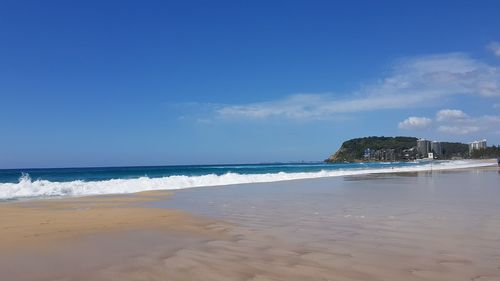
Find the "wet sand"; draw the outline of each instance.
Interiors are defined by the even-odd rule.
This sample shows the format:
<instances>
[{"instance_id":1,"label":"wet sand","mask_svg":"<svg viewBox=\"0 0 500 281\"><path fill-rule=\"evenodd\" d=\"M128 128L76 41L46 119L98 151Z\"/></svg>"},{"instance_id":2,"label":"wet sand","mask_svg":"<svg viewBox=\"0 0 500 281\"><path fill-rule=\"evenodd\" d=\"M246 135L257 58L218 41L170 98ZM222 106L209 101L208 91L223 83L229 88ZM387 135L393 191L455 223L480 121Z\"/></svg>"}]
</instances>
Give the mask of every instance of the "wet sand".
<instances>
[{"instance_id":1,"label":"wet sand","mask_svg":"<svg viewBox=\"0 0 500 281\"><path fill-rule=\"evenodd\" d=\"M4 280L396 280L500 280L500 174L496 168L426 173L408 173L305 180L272 183L200 188L178 191L169 196L163 193L10 203L0 205L0 271Z\"/></svg>"}]
</instances>

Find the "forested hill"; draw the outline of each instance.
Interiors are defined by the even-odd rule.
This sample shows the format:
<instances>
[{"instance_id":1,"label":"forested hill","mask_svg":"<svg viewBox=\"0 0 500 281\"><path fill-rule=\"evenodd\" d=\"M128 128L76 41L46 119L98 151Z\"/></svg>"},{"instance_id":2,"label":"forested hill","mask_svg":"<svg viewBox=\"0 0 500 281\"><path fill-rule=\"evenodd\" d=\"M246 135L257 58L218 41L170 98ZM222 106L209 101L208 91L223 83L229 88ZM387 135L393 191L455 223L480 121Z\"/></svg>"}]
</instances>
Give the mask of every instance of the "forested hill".
<instances>
[{"instance_id":1,"label":"forested hill","mask_svg":"<svg viewBox=\"0 0 500 281\"><path fill-rule=\"evenodd\" d=\"M392 137L380 137L372 136L370 137L356 138L344 142L338 151L325 160L327 162L348 162L371 161L404 161L413 160L418 158L427 157L427 155L420 155L417 150L417 137L411 137L402 136ZM441 142L442 150L440 154L436 153L439 159L450 159L453 157L468 158L468 145L463 143Z\"/></svg>"},{"instance_id":2,"label":"forested hill","mask_svg":"<svg viewBox=\"0 0 500 281\"><path fill-rule=\"evenodd\" d=\"M375 154L380 154L380 159L371 159L374 160L389 160L387 158L395 158L392 160L401 160L402 156L397 156L404 153L402 152L416 147L417 141L417 137L406 137L402 136L394 137L378 137L372 136L370 137L356 138L344 142L338 151L327 159L326 162L355 162L364 160L365 150L369 149Z\"/></svg>"}]
</instances>

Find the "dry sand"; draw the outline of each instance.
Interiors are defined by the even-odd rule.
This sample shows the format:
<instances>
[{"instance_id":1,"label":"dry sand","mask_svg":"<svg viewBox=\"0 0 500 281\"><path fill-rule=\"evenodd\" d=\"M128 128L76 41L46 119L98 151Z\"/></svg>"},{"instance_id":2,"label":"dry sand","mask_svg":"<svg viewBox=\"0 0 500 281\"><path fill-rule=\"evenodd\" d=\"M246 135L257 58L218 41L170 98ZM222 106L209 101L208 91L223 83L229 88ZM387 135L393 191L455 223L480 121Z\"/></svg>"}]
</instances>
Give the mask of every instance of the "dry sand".
<instances>
[{"instance_id":1,"label":"dry sand","mask_svg":"<svg viewBox=\"0 0 500 281\"><path fill-rule=\"evenodd\" d=\"M161 228L174 230L195 231L201 229L203 225L208 223L200 220L195 220L190 216L180 211L141 207L140 203L155 200L159 200L168 195L168 192L141 192L133 195L121 195L99 196L64 199L38 200L0 204L0 249L23 247L45 246L51 243L84 235L113 231L149 228Z\"/></svg>"}]
</instances>

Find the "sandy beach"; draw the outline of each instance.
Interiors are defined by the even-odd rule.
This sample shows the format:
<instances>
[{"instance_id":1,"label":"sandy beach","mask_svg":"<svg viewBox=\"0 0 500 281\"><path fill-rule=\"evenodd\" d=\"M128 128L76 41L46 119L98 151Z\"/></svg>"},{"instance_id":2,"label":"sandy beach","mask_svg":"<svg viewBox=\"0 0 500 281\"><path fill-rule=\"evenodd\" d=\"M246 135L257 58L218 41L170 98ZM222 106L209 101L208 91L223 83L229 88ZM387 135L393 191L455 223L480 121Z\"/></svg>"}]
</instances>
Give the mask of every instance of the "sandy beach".
<instances>
[{"instance_id":1,"label":"sandy beach","mask_svg":"<svg viewBox=\"0 0 500 281\"><path fill-rule=\"evenodd\" d=\"M473 280L477 281L500 280L500 174L497 167L447 171L368 175L188 189L169 193L160 191L121 195L10 202L0 203L0 270L3 280L395 280Z\"/></svg>"},{"instance_id":2,"label":"sandy beach","mask_svg":"<svg viewBox=\"0 0 500 281\"><path fill-rule=\"evenodd\" d=\"M94 1L0 0L0 281L500 281L500 1Z\"/></svg>"}]
</instances>

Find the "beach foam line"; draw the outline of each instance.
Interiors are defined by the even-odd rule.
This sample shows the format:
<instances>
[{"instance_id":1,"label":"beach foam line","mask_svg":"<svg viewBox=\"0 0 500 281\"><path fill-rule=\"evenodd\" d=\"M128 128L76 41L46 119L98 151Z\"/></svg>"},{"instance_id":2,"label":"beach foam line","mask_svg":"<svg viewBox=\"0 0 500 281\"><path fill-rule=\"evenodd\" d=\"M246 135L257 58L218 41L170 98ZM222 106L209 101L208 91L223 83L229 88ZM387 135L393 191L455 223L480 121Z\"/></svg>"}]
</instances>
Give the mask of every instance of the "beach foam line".
<instances>
[{"instance_id":1,"label":"beach foam line","mask_svg":"<svg viewBox=\"0 0 500 281\"><path fill-rule=\"evenodd\" d=\"M173 190L197 187L219 186L236 184L259 183L304 179L370 174L376 174L400 172L412 172L480 167L491 166L492 163L481 161L461 161L445 161L405 167L396 167L361 169L324 170L317 172L307 172L250 174L228 173L222 175L210 174L198 176L189 176L179 175L156 178L143 177L132 179L115 179L99 181L86 181L78 180L67 182L54 182L46 180L32 180L28 174L23 174L18 183L0 183L0 199L5 200L23 198L65 196L77 196L132 193L153 190Z\"/></svg>"}]
</instances>

